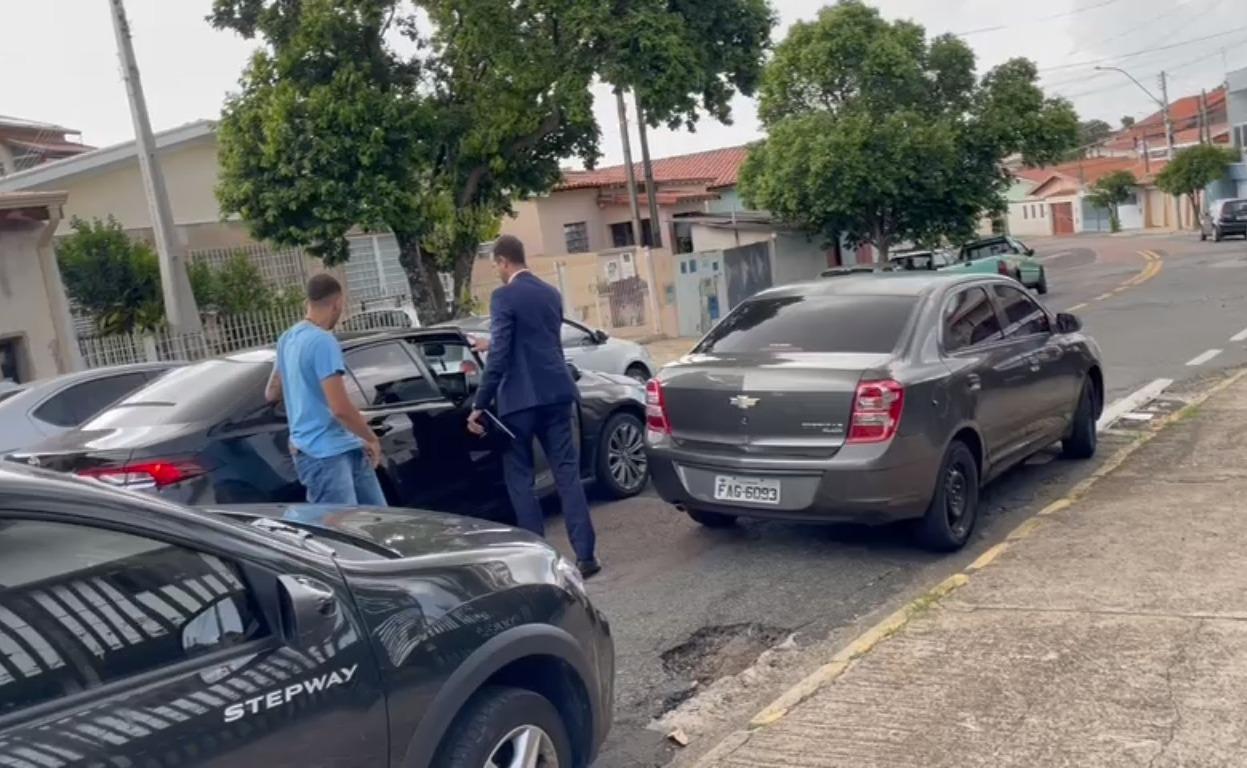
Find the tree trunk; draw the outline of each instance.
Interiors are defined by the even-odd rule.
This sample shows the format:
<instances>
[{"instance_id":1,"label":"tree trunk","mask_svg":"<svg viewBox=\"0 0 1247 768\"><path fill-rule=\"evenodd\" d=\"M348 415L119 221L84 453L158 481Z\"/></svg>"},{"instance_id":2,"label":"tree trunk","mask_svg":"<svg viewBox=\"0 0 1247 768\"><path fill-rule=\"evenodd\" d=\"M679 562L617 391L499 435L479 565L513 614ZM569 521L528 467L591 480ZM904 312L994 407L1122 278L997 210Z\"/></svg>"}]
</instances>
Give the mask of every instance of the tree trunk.
<instances>
[{"instance_id":1,"label":"tree trunk","mask_svg":"<svg viewBox=\"0 0 1247 768\"><path fill-rule=\"evenodd\" d=\"M395 233L400 247L400 262L406 273L413 301L422 325L431 325L451 319L451 308L448 304L439 276L434 256L423 251L415 237Z\"/></svg>"},{"instance_id":2,"label":"tree trunk","mask_svg":"<svg viewBox=\"0 0 1247 768\"><path fill-rule=\"evenodd\" d=\"M473 269L477 256L476 248L470 248L456 255L452 272L452 277L454 292L451 304L453 318L464 317L473 313L477 309L472 306L472 299L471 286ZM489 311L487 306L481 309L482 313Z\"/></svg>"},{"instance_id":3,"label":"tree trunk","mask_svg":"<svg viewBox=\"0 0 1247 768\"><path fill-rule=\"evenodd\" d=\"M872 242L875 247L877 252L874 267L874 271L880 272L885 270L889 264L890 238L886 231L885 221L882 216L874 222L873 231L873 238Z\"/></svg>"}]
</instances>

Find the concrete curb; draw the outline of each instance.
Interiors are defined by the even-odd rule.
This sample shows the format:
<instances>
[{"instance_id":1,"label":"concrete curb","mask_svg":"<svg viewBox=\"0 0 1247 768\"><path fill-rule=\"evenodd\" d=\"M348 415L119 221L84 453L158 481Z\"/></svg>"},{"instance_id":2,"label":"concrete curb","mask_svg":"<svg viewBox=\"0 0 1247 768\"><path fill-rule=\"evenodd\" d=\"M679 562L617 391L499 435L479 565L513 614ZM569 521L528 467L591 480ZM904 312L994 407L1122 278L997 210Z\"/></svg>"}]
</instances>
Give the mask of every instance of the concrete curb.
<instances>
[{"instance_id":1,"label":"concrete curb","mask_svg":"<svg viewBox=\"0 0 1247 768\"><path fill-rule=\"evenodd\" d=\"M1088 493L1095 484L1116 470L1134 453L1171 425L1183 419L1210 398L1247 377L1247 368L1232 374L1201 392L1181 408L1153 425L1152 429L1120 449L1092 474L1074 486L1066 495L1047 506L1020 524L999 543L990 548L968 566L908 603L858 637L832 656L830 661L787 690L751 719L747 728L730 734L693 764L693 768L710 768L748 742L752 732L779 722L795 708L846 672L854 662L900 631L914 618L938 603L945 597L968 583L972 575L990 566L1014 544L1030 535L1045 524L1046 518L1070 508Z\"/></svg>"}]
</instances>

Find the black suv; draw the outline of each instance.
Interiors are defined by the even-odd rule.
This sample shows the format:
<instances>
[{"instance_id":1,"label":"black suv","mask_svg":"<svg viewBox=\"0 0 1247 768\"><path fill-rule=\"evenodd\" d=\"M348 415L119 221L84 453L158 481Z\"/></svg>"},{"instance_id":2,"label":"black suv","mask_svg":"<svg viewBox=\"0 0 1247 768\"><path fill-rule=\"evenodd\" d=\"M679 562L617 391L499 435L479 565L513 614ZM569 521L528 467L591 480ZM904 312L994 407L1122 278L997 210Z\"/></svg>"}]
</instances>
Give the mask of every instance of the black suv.
<instances>
[{"instance_id":1,"label":"black suv","mask_svg":"<svg viewBox=\"0 0 1247 768\"><path fill-rule=\"evenodd\" d=\"M19 768L61 766L367 766L477 768L487 765L587 766L605 737L611 719L614 659L608 623L588 601L576 570L547 545L522 531L468 519L414 511L298 506L197 510L86 480L8 464L0 467L0 765Z\"/></svg>"}]
</instances>

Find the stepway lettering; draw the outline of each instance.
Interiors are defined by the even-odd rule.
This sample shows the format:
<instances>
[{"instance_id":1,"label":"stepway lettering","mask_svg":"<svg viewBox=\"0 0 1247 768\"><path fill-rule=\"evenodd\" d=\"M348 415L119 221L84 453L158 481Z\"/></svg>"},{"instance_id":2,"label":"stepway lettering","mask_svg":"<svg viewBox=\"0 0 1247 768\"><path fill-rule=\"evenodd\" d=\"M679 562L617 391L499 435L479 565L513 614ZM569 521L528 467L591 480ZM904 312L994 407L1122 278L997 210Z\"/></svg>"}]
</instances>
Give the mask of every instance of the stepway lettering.
<instances>
[{"instance_id":1,"label":"stepway lettering","mask_svg":"<svg viewBox=\"0 0 1247 768\"><path fill-rule=\"evenodd\" d=\"M307 679L227 707L223 711L225 723L232 723L243 718L283 706L291 702L297 696L322 692L350 682L358 669L358 664Z\"/></svg>"}]
</instances>

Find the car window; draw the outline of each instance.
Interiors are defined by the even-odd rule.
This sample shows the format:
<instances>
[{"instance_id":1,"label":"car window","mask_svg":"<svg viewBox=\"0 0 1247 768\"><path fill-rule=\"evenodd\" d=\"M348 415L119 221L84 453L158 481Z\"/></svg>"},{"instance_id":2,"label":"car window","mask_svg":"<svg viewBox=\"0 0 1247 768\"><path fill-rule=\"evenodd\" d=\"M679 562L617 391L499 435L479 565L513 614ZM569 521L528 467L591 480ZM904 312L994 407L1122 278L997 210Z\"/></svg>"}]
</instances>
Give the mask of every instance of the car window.
<instances>
[{"instance_id":1,"label":"car window","mask_svg":"<svg viewBox=\"0 0 1247 768\"><path fill-rule=\"evenodd\" d=\"M424 341L414 340L409 342L409 346L424 362L426 366L434 375L438 389L443 396L457 402L467 398L479 386L483 367L476 355L465 343L456 340L446 341Z\"/></svg>"},{"instance_id":2,"label":"car window","mask_svg":"<svg viewBox=\"0 0 1247 768\"><path fill-rule=\"evenodd\" d=\"M144 426L222 420L235 413L252 411L263 406L265 387L272 370L272 361L242 360L230 358L217 358L173 369L110 407L84 425L84 429L105 429L117 427Z\"/></svg>"},{"instance_id":3,"label":"car window","mask_svg":"<svg viewBox=\"0 0 1247 768\"><path fill-rule=\"evenodd\" d=\"M584 346L588 344L590 340L590 336L588 332L581 328L570 323L564 322L561 329L561 339L563 347L571 347Z\"/></svg>"},{"instance_id":4,"label":"car window","mask_svg":"<svg viewBox=\"0 0 1247 768\"><path fill-rule=\"evenodd\" d=\"M401 342L389 342L350 350L345 355L346 362L363 392L364 399L369 407L383 407L436 399L440 396L437 387L425 377L413 359L405 350Z\"/></svg>"},{"instance_id":5,"label":"car window","mask_svg":"<svg viewBox=\"0 0 1247 768\"><path fill-rule=\"evenodd\" d=\"M755 299L741 304L716 326L694 351L700 353L741 354L800 352L885 353L895 349L918 300L913 296L822 296L816 297L786 296Z\"/></svg>"},{"instance_id":6,"label":"car window","mask_svg":"<svg viewBox=\"0 0 1247 768\"><path fill-rule=\"evenodd\" d=\"M951 353L980 344L998 340L1003 337L996 311L985 290L980 287L973 287L962 291L947 305L943 320L943 334L945 351Z\"/></svg>"},{"instance_id":7,"label":"car window","mask_svg":"<svg viewBox=\"0 0 1247 768\"><path fill-rule=\"evenodd\" d=\"M34 411L33 415L40 420L59 427L72 427L81 424L113 403L147 383L147 377L140 371L81 382L68 387L47 400Z\"/></svg>"},{"instance_id":8,"label":"car window","mask_svg":"<svg viewBox=\"0 0 1247 768\"><path fill-rule=\"evenodd\" d=\"M1045 311L1032 299L1021 290L1012 286L994 285L993 290L1000 304L1006 321L1005 336L1010 337L1019 337L1051 332L1049 320Z\"/></svg>"},{"instance_id":9,"label":"car window","mask_svg":"<svg viewBox=\"0 0 1247 768\"><path fill-rule=\"evenodd\" d=\"M84 526L33 520L6 520L0 531L0 717L14 711L272 635L237 566L224 559L139 536Z\"/></svg>"},{"instance_id":10,"label":"car window","mask_svg":"<svg viewBox=\"0 0 1247 768\"><path fill-rule=\"evenodd\" d=\"M1232 216L1242 216L1247 215L1247 200L1232 200L1224 203L1220 214L1227 217Z\"/></svg>"}]
</instances>

